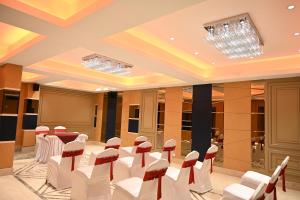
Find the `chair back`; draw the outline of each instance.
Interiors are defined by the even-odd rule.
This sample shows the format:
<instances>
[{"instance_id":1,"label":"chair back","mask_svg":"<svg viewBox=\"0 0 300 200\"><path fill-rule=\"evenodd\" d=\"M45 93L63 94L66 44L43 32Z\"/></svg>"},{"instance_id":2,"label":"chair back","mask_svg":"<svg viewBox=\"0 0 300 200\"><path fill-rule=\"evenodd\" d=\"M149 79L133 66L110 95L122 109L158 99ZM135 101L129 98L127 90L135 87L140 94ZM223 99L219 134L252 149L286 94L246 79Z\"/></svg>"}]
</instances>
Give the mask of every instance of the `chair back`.
<instances>
[{"instance_id":1,"label":"chair back","mask_svg":"<svg viewBox=\"0 0 300 200\"><path fill-rule=\"evenodd\" d=\"M291 157L287 156L286 157L282 162L280 166L281 166L281 170L280 174L282 181L282 189L285 193L286 191L285 177L285 173L287 166L288 162L290 158Z\"/></svg>"},{"instance_id":2,"label":"chair back","mask_svg":"<svg viewBox=\"0 0 300 200\"><path fill-rule=\"evenodd\" d=\"M136 149L136 153L134 157L133 164L133 166L138 166L138 165L143 168L144 167L145 167L147 161L149 156L149 152L151 151L152 145L150 142L144 142L140 144L139 144Z\"/></svg>"},{"instance_id":3,"label":"chair back","mask_svg":"<svg viewBox=\"0 0 300 200\"><path fill-rule=\"evenodd\" d=\"M37 135L41 134L45 135L43 134L48 134L49 132L49 127L45 126L37 126L35 130L35 134Z\"/></svg>"},{"instance_id":4,"label":"chair back","mask_svg":"<svg viewBox=\"0 0 300 200\"><path fill-rule=\"evenodd\" d=\"M81 135L80 133L76 139L77 141L84 142L85 143L88 139L88 135L81 133Z\"/></svg>"},{"instance_id":5,"label":"chair back","mask_svg":"<svg viewBox=\"0 0 300 200\"><path fill-rule=\"evenodd\" d=\"M212 173L213 171L213 162L216 156L218 149L218 147L216 145L212 144L207 151L203 163L201 170L203 170L203 171Z\"/></svg>"},{"instance_id":6,"label":"chair back","mask_svg":"<svg viewBox=\"0 0 300 200\"><path fill-rule=\"evenodd\" d=\"M57 133L63 133L67 131L66 127L62 126L58 126L54 127L54 132Z\"/></svg>"},{"instance_id":7,"label":"chair back","mask_svg":"<svg viewBox=\"0 0 300 200\"><path fill-rule=\"evenodd\" d=\"M114 137L108 140L107 141L105 145L105 149L111 148L118 149L119 149L119 148L121 144L121 139L117 137Z\"/></svg>"},{"instance_id":8,"label":"chair back","mask_svg":"<svg viewBox=\"0 0 300 200\"><path fill-rule=\"evenodd\" d=\"M250 200L257 200L264 199L264 195L265 183L261 182L258 187L257 187L255 191L251 197Z\"/></svg>"},{"instance_id":9,"label":"chair back","mask_svg":"<svg viewBox=\"0 0 300 200\"><path fill-rule=\"evenodd\" d=\"M84 151L84 143L79 141L73 141L64 145L64 146L62 154L62 158L60 164L63 168L72 171L76 169L77 169L79 163L81 158Z\"/></svg>"},{"instance_id":10,"label":"chair back","mask_svg":"<svg viewBox=\"0 0 300 200\"><path fill-rule=\"evenodd\" d=\"M172 153L174 153L176 146L176 140L172 139L168 140L167 140L164 145L162 151L162 157L163 159L167 159L170 164L171 162Z\"/></svg>"},{"instance_id":11,"label":"chair back","mask_svg":"<svg viewBox=\"0 0 300 200\"><path fill-rule=\"evenodd\" d=\"M169 165L168 161L165 159L161 159L153 162L147 167L146 168L144 176L140 194L140 198L143 199L142 196L148 197L150 199L149 197L156 197L156 199L160 199L161 197L161 190L162 178L165 174ZM155 198L150 198L153 199Z\"/></svg>"},{"instance_id":12,"label":"chair back","mask_svg":"<svg viewBox=\"0 0 300 200\"><path fill-rule=\"evenodd\" d=\"M39 156L38 161L41 163L47 163L50 153L49 150L50 149L49 146L49 142L47 138L42 135L37 136L39 137Z\"/></svg>"},{"instance_id":13,"label":"chair back","mask_svg":"<svg viewBox=\"0 0 300 200\"><path fill-rule=\"evenodd\" d=\"M177 181L181 182L183 184L188 184L195 183L194 171L194 167L196 163L197 162L199 157L199 153L197 151L193 151L186 155L186 156L182 164L182 166L179 173Z\"/></svg>"},{"instance_id":14,"label":"chair back","mask_svg":"<svg viewBox=\"0 0 300 200\"><path fill-rule=\"evenodd\" d=\"M273 192L274 197L272 198L276 200L277 198L276 190L276 186L278 179L279 176L281 171L281 166L277 166L277 167L273 173L265 190L265 194L268 195Z\"/></svg>"},{"instance_id":15,"label":"chair back","mask_svg":"<svg viewBox=\"0 0 300 200\"><path fill-rule=\"evenodd\" d=\"M93 179L98 178L109 177L111 181L112 179L113 181L113 173L114 161L116 161L118 159L119 155L118 150L113 148L109 148L105 150L98 154L97 154L92 173L91 178Z\"/></svg>"},{"instance_id":16,"label":"chair back","mask_svg":"<svg viewBox=\"0 0 300 200\"><path fill-rule=\"evenodd\" d=\"M147 137L143 136L139 136L135 139L134 144L134 146L137 146L142 143L147 141L149 139Z\"/></svg>"}]
</instances>

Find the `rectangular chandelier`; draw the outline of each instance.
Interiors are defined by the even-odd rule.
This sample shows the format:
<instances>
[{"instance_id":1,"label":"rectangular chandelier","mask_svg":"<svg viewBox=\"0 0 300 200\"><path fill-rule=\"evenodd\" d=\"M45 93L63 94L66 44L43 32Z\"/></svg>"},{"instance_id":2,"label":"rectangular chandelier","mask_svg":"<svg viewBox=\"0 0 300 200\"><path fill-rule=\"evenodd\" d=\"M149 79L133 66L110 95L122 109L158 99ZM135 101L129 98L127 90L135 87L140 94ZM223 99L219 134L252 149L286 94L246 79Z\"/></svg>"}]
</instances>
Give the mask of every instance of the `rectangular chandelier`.
<instances>
[{"instance_id":1,"label":"rectangular chandelier","mask_svg":"<svg viewBox=\"0 0 300 200\"><path fill-rule=\"evenodd\" d=\"M83 65L87 68L92 69L106 73L108 73L118 75L127 75L131 73L132 72L130 70L133 66L127 63L101 55L95 53L84 57L82 59L82 65Z\"/></svg>"},{"instance_id":2,"label":"rectangular chandelier","mask_svg":"<svg viewBox=\"0 0 300 200\"><path fill-rule=\"evenodd\" d=\"M231 59L242 58L251 58L259 56L263 54L263 41L256 28L248 13L243 14L224 19L209 23L203 25L208 32L206 40L213 45L224 54Z\"/></svg>"}]
</instances>

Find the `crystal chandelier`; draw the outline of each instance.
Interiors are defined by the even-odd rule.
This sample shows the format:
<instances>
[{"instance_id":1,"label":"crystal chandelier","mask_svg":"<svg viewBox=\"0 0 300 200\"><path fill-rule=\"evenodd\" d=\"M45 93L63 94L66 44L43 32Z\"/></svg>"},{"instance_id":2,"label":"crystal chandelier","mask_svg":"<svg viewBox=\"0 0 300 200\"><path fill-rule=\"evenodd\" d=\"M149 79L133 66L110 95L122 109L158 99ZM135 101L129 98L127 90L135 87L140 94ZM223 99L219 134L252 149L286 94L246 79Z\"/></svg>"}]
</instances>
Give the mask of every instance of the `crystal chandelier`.
<instances>
[{"instance_id":1,"label":"crystal chandelier","mask_svg":"<svg viewBox=\"0 0 300 200\"><path fill-rule=\"evenodd\" d=\"M82 59L82 65L83 65L87 68L92 69L106 73L108 73L118 75L126 75L130 74L130 68L134 67L133 66L121 61L115 59L109 58L105 56L101 55L95 53L84 57Z\"/></svg>"},{"instance_id":2,"label":"crystal chandelier","mask_svg":"<svg viewBox=\"0 0 300 200\"><path fill-rule=\"evenodd\" d=\"M263 47L263 42L260 36L248 13L236 16L224 19L218 21L205 24L204 27L208 32L206 39L208 42L212 44L219 50L224 54L231 59L240 58L249 58L259 56L263 54L262 45Z\"/></svg>"}]
</instances>

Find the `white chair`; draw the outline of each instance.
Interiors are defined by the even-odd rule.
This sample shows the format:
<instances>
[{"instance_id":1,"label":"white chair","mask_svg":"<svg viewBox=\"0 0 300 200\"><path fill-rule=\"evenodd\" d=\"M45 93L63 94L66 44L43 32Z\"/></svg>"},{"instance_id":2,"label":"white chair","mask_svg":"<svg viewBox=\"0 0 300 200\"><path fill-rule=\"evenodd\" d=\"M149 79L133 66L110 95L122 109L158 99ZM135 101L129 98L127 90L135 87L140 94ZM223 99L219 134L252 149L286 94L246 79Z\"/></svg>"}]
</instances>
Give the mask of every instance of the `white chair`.
<instances>
[{"instance_id":1,"label":"white chair","mask_svg":"<svg viewBox=\"0 0 300 200\"><path fill-rule=\"evenodd\" d=\"M258 186L254 188L249 187L241 184L233 184L226 187L225 188L223 192L223 200L239 200L260 199L272 199L276 200L277 199L276 192L276 185L281 170L281 166L277 166L277 167L270 179L268 183L266 185L264 182L260 182ZM258 191L257 190L263 191L265 192L261 195L257 195Z\"/></svg>"},{"instance_id":2,"label":"white chair","mask_svg":"<svg viewBox=\"0 0 300 200\"><path fill-rule=\"evenodd\" d=\"M63 148L65 144L55 135L46 135L47 140L48 138L49 144L49 157L60 155L62 154Z\"/></svg>"},{"instance_id":3,"label":"white chair","mask_svg":"<svg viewBox=\"0 0 300 200\"><path fill-rule=\"evenodd\" d=\"M80 134L79 134L77 138L74 140L78 141L86 143L86 142L88 139L88 135L82 133Z\"/></svg>"},{"instance_id":4,"label":"white chair","mask_svg":"<svg viewBox=\"0 0 300 200\"><path fill-rule=\"evenodd\" d=\"M162 199L167 200L183 200L191 199L191 195L189 189L189 184L193 183L195 182L194 175L194 166L196 163L199 157L199 153L196 151L191 151L185 158L183 163L181 169L178 169L173 167L169 167L166 173L166 175L164 179L164 183L162 187Z\"/></svg>"},{"instance_id":5,"label":"white chair","mask_svg":"<svg viewBox=\"0 0 300 200\"><path fill-rule=\"evenodd\" d=\"M113 162L117 160L119 155L118 150L111 148L109 148L98 154L96 158L95 162L93 166L80 167L74 172L72 176L72 180L71 199L78 200L103 199L101 200L111 200L110 182L113 178Z\"/></svg>"},{"instance_id":6,"label":"white chair","mask_svg":"<svg viewBox=\"0 0 300 200\"><path fill-rule=\"evenodd\" d=\"M138 145L136 149L136 152L134 156L130 156L121 158L120 157L116 163L116 167L115 174L116 181L118 181L134 176L138 177L142 177L144 175L145 169L150 163L149 162L149 153L151 150L152 146L150 142L145 142L143 143Z\"/></svg>"},{"instance_id":7,"label":"white chair","mask_svg":"<svg viewBox=\"0 0 300 200\"><path fill-rule=\"evenodd\" d=\"M61 156L54 156L49 159L48 164L47 178L47 182L57 189L63 189L71 187L71 175L74 170L78 167L80 160L84 150L84 143L77 141L73 141L66 144L65 144L63 152Z\"/></svg>"},{"instance_id":8,"label":"white chair","mask_svg":"<svg viewBox=\"0 0 300 200\"><path fill-rule=\"evenodd\" d=\"M111 148L118 149L119 149L119 148L121 144L121 139L117 137L114 137L110 139L106 142L105 147L105 149ZM96 161L96 156L104 150L100 150L102 151L91 152L89 160L89 165L94 165L95 159Z\"/></svg>"},{"instance_id":9,"label":"white chair","mask_svg":"<svg viewBox=\"0 0 300 200\"><path fill-rule=\"evenodd\" d=\"M148 139L148 138L144 136L140 136L136 138L134 142L134 146L122 147L121 147L119 151L120 155L120 157L134 156L133 155L135 154L136 146L137 146L142 143L147 141Z\"/></svg>"},{"instance_id":10,"label":"white chair","mask_svg":"<svg viewBox=\"0 0 300 200\"><path fill-rule=\"evenodd\" d=\"M176 140L172 139L168 140L167 140L164 145L162 151L162 153L158 152L151 152L149 155L150 161L153 161L161 159L167 159L170 164L171 162L171 157L173 157L176 146Z\"/></svg>"},{"instance_id":11,"label":"white chair","mask_svg":"<svg viewBox=\"0 0 300 200\"><path fill-rule=\"evenodd\" d=\"M47 163L50 154L49 153L49 142L47 138L41 135L40 135L39 139L40 145L39 143L39 148L38 153L39 151L39 157L38 155L37 161L41 163Z\"/></svg>"},{"instance_id":12,"label":"white chair","mask_svg":"<svg viewBox=\"0 0 300 200\"><path fill-rule=\"evenodd\" d=\"M35 152L37 156L38 154L39 144L39 140L38 136L44 136L44 135L49 133L49 127L45 126L38 126L37 128L36 126L35 133L36 137Z\"/></svg>"},{"instance_id":13,"label":"white chair","mask_svg":"<svg viewBox=\"0 0 300 200\"><path fill-rule=\"evenodd\" d=\"M115 188L113 195L113 200L156 200L160 199L162 195L161 191L161 187L164 183L162 179L166 172L169 164L167 160L161 159L162 160L157 160L150 164L147 168L143 177L143 178L136 177L132 177L121 181L116 183Z\"/></svg>"},{"instance_id":14,"label":"white chair","mask_svg":"<svg viewBox=\"0 0 300 200\"><path fill-rule=\"evenodd\" d=\"M210 173L212 173L213 169L213 162L215 158L218 148L216 145L211 145L211 147L207 150L204 161L202 162L197 161L197 162L194 168L195 172L195 183L191 184L190 185L190 189L193 191L200 193L204 193L212 189L212 185L210 177Z\"/></svg>"},{"instance_id":15,"label":"white chair","mask_svg":"<svg viewBox=\"0 0 300 200\"><path fill-rule=\"evenodd\" d=\"M55 127L54 128L54 133L63 133L67 131L66 127L62 126L57 126Z\"/></svg>"},{"instance_id":16,"label":"white chair","mask_svg":"<svg viewBox=\"0 0 300 200\"><path fill-rule=\"evenodd\" d=\"M256 172L252 171L248 171L242 176L241 180L241 184L242 184L251 188L255 188L262 182L266 183L267 185L270 180L272 178L266 175ZM285 171L287 167L288 162L290 157L289 156L285 156L287 157L282 161L281 166L280 164L281 170L280 175L282 179L282 190L285 191L286 191L285 182Z\"/></svg>"}]
</instances>

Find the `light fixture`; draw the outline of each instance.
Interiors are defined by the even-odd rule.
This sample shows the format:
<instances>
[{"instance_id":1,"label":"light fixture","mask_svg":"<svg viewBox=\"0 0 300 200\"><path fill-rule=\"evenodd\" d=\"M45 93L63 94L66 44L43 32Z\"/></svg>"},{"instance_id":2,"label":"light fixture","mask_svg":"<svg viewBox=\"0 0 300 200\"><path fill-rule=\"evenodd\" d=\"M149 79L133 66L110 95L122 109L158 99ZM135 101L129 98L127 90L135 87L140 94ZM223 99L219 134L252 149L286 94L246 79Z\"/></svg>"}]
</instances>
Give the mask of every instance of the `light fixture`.
<instances>
[{"instance_id":1,"label":"light fixture","mask_svg":"<svg viewBox=\"0 0 300 200\"><path fill-rule=\"evenodd\" d=\"M300 34L299 32L295 32L294 35L295 36L299 36Z\"/></svg>"},{"instance_id":2,"label":"light fixture","mask_svg":"<svg viewBox=\"0 0 300 200\"><path fill-rule=\"evenodd\" d=\"M212 62L213 66L215 63L216 62Z\"/></svg>"},{"instance_id":3,"label":"light fixture","mask_svg":"<svg viewBox=\"0 0 300 200\"><path fill-rule=\"evenodd\" d=\"M295 6L294 5L290 5L287 7L289 11L290 10L291 10L295 8Z\"/></svg>"},{"instance_id":4,"label":"light fixture","mask_svg":"<svg viewBox=\"0 0 300 200\"><path fill-rule=\"evenodd\" d=\"M263 43L262 39L257 30L250 17L248 13L247 13L205 24L204 23L204 27L208 32L208 36L207 34L206 40L213 45L224 54L231 59L240 58L246 58L259 56L263 54L263 48L262 50Z\"/></svg>"},{"instance_id":5,"label":"light fixture","mask_svg":"<svg viewBox=\"0 0 300 200\"><path fill-rule=\"evenodd\" d=\"M130 72L130 68L134 67L133 66L121 61L115 59L109 58L105 56L97 54L92 54L82 58L82 65L83 65L87 68L92 69L106 73L108 73L118 75L128 75Z\"/></svg>"},{"instance_id":6,"label":"light fixture","mask_svg":"<svg viewBox=\"0 0 300 200\"><path fill-rule=\"evenodd\" d=\"M199 52L196 52L193 54L198 55L199 55Z\"/></svg>"},{"instance_id":7,"label":"light fixture","mask_svg":"<svg viewBox=\"0 0 300 200\"><path fill-rule=\"evenodd\" d=\"M173 41L176 39L174 37L170 37L170 40Z\"/></svg>"},{"instance_id":8,"label":"light fixture","mask_svg":"<svg viewBox=\"0 0 300 200\"><path fill-rule=\"evenodd\" d=\"M102 91L102 88L96 88L95 91Z\"/></svg>"}]
</instances>

